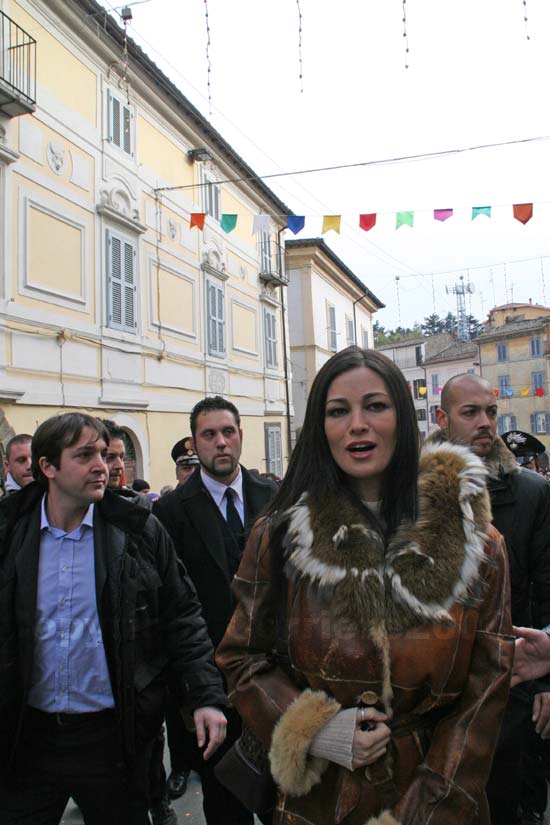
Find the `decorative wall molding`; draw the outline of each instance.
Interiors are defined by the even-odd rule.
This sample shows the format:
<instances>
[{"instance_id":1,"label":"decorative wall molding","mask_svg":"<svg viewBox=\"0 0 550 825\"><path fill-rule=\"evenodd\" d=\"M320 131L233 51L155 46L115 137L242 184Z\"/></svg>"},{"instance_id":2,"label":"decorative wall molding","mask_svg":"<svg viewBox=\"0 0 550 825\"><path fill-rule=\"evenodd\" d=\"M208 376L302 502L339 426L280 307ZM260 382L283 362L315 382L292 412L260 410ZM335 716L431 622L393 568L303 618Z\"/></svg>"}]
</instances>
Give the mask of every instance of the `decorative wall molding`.
<instances>
[{"instance_id":1,"label":"decorative wall molding","mask_svg":"<svg viewBox=\"0 0 550 825\"><path fill-rule=\"evenodd\" d=\"M218 369L209 369L207 372L207 381L206 381L208 390L217 395L222 395L226 392L227 382L227 375L225 372Z\"/></svg>"},{"instance_id":2,"label":"decorative wall molding","mask_svg":"<svg viewBox=\"0 0 550 825\"><path fill-rule=\"evenodd\" d=\"M19 292L23 295L82 312L88 312L88 302L86 284L87 254L88 241L86 224L76 218L58 210L57 206L37 199L34 193L32 195L21 187L20 192L19 223ZM31 208L79 230L81 236L80 251L80 292L76 294L59 290L42 283L31 280L33 275L29 271L29 219Z\"/></svg>"},{"instance_id":3,"label":"decorative wall molding","mask_svg":"<svg viewBox=\"0 0 550 825\"><path fill-rule=\"evenodd\" d=\"M122 178L117 176L110 181L106 187L100 190L100 203L96 208L97 213L110 221L122 226L128 231L134 234L144 234L147 230L147 226L141 223L139 210L136 206L129 184Z\"/></svg>"},{"instance_id":4,"label":"decorative wall molding","mask_svg":"<svg viewBox=\"0 0 550 825\"><path fill-rule=\"evenodd\" d=\"M153 275L157 268L157 258L151 255L147 259L148 301L148 314L151 328L159 329L159 325L163 331L170 331L187 339L193 340L197 340L197 283L193 278L187 275L182 271L160 260L159 268L192 285L192 329L190 331L182 327L170 325L164 322L160 323L158 317L155 321L154 312L154 308L156 296L156 291L153 287ZM160 321L162 321L162 310L161 317Z\"/></svg>"},{"instance_id":5,"label":"decorative wall molding","mask_svg":"<svg viewBox=\"0 0 550 825\"><path fill-rule=\"evenodd\" d=\"M64 176L67 166L67 153L64 146L56 141L50 140L47 145L46 155L49 167L57 176Z\"/></svg>"}]
</instances>

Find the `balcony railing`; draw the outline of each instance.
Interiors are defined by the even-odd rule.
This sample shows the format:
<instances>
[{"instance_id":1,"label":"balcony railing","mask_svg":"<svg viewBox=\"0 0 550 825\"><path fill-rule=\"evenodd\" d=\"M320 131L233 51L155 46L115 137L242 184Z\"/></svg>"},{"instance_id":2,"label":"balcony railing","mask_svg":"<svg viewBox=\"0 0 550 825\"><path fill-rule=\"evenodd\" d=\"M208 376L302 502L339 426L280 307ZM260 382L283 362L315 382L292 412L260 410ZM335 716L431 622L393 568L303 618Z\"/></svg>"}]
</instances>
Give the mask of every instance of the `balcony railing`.
<instances>
[{"instance_id":1,"label":"balcony railing","mask_svg":"<svg viewBox=\"0 0 550 825\"><path fill-rule=\"evenodd\" d=\"M0 11L0 112L12 116L27 114L34 111L36 96L36 41L4 13Z\"/></svg>"},{"instance_id":2,"label":"balcony railing","mask_svg":"<svg viewBox=\"0 0 550 825\"><path fill-rule=\"evenodd\" d=\"M266 233L262 233L259 240L258 249L260 264L259 277L264 283L268 283L275 286L288 286L288 278L284 265L284 252L281 247L272 240Z\"/></svg>"}]
</instances>

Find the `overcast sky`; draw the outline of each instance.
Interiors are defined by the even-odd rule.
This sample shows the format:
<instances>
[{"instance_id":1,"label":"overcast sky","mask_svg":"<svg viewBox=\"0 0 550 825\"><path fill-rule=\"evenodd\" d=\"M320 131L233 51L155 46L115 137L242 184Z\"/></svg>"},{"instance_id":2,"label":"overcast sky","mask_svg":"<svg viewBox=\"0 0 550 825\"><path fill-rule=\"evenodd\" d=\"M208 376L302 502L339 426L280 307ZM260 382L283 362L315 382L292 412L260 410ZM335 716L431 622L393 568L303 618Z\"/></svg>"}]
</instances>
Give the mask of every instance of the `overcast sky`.
<instances>
[{"instance_id":1,"label":"overcast sky","mask_svg":"<svg viewBox=\"0 0 550 825\"><path fill-rule=\"evenodd\" d=\"M550 136L550 2L542 0L448 0L406 0L409 53L406 57L402 0L300 0L302 26L303 94L299 77L297 0L209 0L212 115L207 95L205 0L149 0L132 6L134 19L128 31L259 175L394 158L488 144ZM455 296L446 293L462 273L475 287L467 308L480 319L491 307L510 299L550 304L550 139L504 147L487 148L441 158L353 168L266 181L295 214L306 214L306 226L297 238L320 236L323 214L342 214L341 236L331 231L323 239L387 306L376 315L383 326L411 325L432 312L456 311ZM512 218L512 203L534 202L534 218L525 226ZM377 226L367 234L358 228L359 213L378 212ZM395 212L415 211L414 226L395 229ZM454 216L444 223L433 221L433 209L454 208ZM493 206L492 217L471 218L472 206ZM99 0L108 9L118 0Z\"/></svg>"}]
</instances>

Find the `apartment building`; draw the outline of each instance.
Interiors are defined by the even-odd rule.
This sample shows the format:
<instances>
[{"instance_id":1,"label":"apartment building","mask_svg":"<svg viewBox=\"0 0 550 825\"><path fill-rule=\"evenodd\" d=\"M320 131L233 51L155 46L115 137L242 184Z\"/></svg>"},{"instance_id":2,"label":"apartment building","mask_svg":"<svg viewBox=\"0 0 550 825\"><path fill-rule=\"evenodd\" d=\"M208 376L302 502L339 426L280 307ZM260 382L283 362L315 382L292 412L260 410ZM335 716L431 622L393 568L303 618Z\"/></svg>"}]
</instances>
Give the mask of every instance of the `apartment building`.
<instances>
[{"instance_id":1,"label":"apartment building","mask_svg":"<svg viewBox=\"0 0 550 825\"><path fill-rule=\"evenodd\" d=\"M322 238L286 241L286 269L289 280L289 314L290 348L292 367L292 394L294 410L294 430L298 429L303 422L308 394L315 376L322 365L336 352L353 344L366 348L373 347L373 314L384 305L329 247Z\"/></svg>"},{"instance_id":2,"label":"apartment building","mask_svg":"<svg viewBox=\"0 0 550 825\"><path fill-rule=\"evenodd\" d=\"M423 336L398 341L388 344L378 346L377 349L388 357L400 368L409 384L413 399L421 438L425 438L429 431L429 400L426 373L425 362L447 346L453 341L452 336L447 333L442 333L432 336Z\"/></svg>"},{"instance_id":3,"label":"apartment building","mask_svg":"<svg viewBox=\"0 0 550 825\"><path fill-rule=\"evenodd\" d=\"M124 53L124 32L94 0L0 0L0 449L14 432L33 432L40 422L58 411L83 410L118 421L128 435L129 473L147 477L154 490L175 479L169 448L189 431L188 413L203 395L222 394L239 406L244 433L243 462L250 467L282 474L288 454L288 421L292 411L287 382L289 371L283 347L287 282L280 242L289 210L138 46L129 39ZM203 228L191 227L192 215L205 215ZM263 216L260 232L254 225L256 215Z\"/></svg>"},{"instance_id":4,"label":"apartment building","mask_svg":"<svg viewBox=\"0 0 550 825\"><path fill-rule=\"evenodd\" d=\"M530 303L524 304L509 304L491 310L485 331L476 339L478 345L481 373L491 384L498 398L498 433L516 429L532 433L544 443L548 449L550 445L550 378L548 362L550 351L550 308Z\"/></svg>"},{"instance_id":5,"label":"apartment building","mask_svg":"<svg viewBox=\"0 0 550 825\"><path fill-rule=\"evenodd\" d=\"M450 378L463 373L480 374L479 354L476 340L462 342L455 339L446 347L426 358L425 368L427 392L426 396L427 404L427 433L437 426L435 412L440 402L441 389Z\"/></svg>"}]
</instances>

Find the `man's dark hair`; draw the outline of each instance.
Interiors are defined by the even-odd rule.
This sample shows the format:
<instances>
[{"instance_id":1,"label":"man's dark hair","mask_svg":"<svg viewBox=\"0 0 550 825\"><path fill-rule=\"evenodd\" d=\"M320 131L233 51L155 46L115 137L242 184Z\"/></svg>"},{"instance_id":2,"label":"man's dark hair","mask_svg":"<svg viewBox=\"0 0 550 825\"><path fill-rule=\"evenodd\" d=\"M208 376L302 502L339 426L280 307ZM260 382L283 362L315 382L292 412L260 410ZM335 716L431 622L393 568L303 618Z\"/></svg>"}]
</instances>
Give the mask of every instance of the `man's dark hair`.
<instances>
[{"instance_id":1,"label":"man's dark hair","mask_svg":"<svg viewBox=\"0 0 550 825\"><path fill-rule=\"evenodd\" d=\"M40 425L32 438L31 449L31 468L33 476L41 485L44 489L48 490L48 479L42 472L39 465L39 459L43 457L59 470L62 450L75 445L81 436L83 429L87 427L96 432L98 439L103 439L107 445L110 439L109 433L105 425L99 418L83 413L66 413L49 418Z\"/></svg>"},{"instance_id":2,"label":"man's dark hair","mask_svg":"<svg viewBox=\"0 0 550 825\"><path fill-rule=\"evenodd\" d=\"M150 489L150 484L146 480L142 479L135 479L132 484L132 489L136 492L141 492L147 489Z\"/></svg>"},{"instance_id":3,"label":"man's dark hair","mask_svg":"<svg viewBox=\"0 0 550 825\"><path fill-rule=\"evenodd\" d=\"M6 450L6 460L9 461L10 457L10 453L13 446L20 444L24 444L28 443L32 441L32 436L28 434L22 434L18 434L11 438L7 445Z\"/></svg>"},{"instance_id":4,"label":"man's dark hair","mask_svg":"<svg viewBox=\"0 0 550 825\"><path fill-rule=\"evenodd\" d=\"M234 404L221 396L217 395L212 397L206 397L196 404L192 410L190 416L190 424L192 436L195 437L196 429L196 424L198 416L203 412L220 411L228 411L232 413L235 419L237 427L240 429L240 415L238 410Z\"/></svg>"},{"instance_id":5,"label":"man's dark hair","mask_svg":"<svg viewBox=\"0 0 550 825\"><path fill-rule=\"evenodd\" d=\"M100 419L100 420L106 428L108 432L111 439L116 439L124 441L125 435L125 431L114 421L110 419Z\"/></svg>"}]
</instances>

